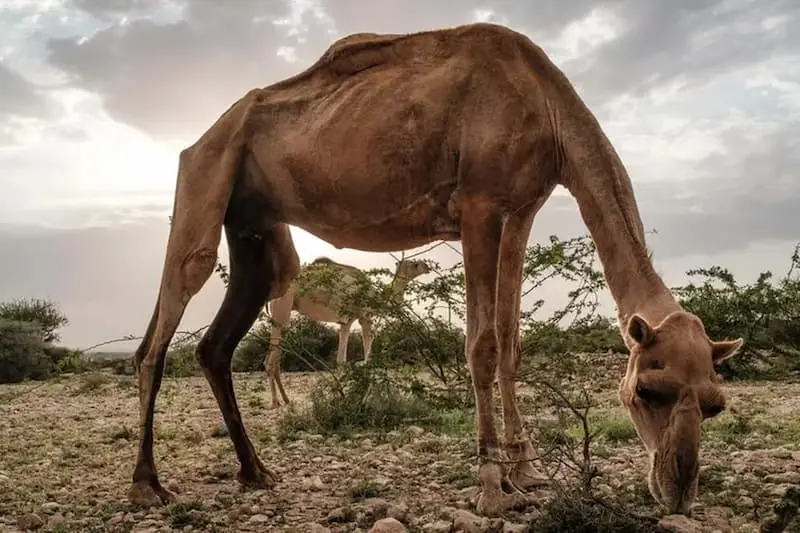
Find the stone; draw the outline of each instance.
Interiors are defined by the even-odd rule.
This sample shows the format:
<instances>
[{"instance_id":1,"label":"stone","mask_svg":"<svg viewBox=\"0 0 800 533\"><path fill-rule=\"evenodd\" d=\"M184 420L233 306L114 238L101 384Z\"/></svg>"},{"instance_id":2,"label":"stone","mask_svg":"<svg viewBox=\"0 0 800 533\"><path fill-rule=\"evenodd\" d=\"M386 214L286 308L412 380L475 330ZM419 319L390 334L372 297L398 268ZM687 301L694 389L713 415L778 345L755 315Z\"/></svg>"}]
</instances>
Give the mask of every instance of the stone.
<instances>
[{"instance_id":1,"label":"stone","mask_svg":"<svg viewBox=\"0 0 800 533\"><path fill-rule=\"evenodd\" d=\"M768 483L779 484L800 484L800 472L794 471L788 471L777 474L772 474L765 476L764 480Z\"/></svg>"},{"instance_id":2,"label":"stone","mask_svg":"<svg viewBox=\"0 0 800 533\"><path fill-rule=\"evenodd\" d=\"M261 514L256 514L252 516L248 519L249 524L250 523L257 524L263 524L268 522L270 518L265 515Z\"/></svg>"},{"instance_id":3,"label":"stone","mask_svg":"<svg viewBox=\"0 0 800 533\"><path fill-rule=\"evenodd\" d=\"M487 518L478 516L466 510L456 510L453 514L453 530L457 532L472 533L482 533L489 528L489 522Z\"/></svg>"},{"instance_id":4,"label":"stone","mask_svg":"<svg viewBox=\"0 0 800 533\"><path fill-rule=\"evenodd\" d=\"M368 533L407 533L406 527L399 521L390 517L378 520L369 531Z\"/></svg>"},{"instance_id":5,"label":"stone","mask_svg":"<svg viewBox=\"0 0 800 533\"><path fill-rule=\"evenodd\" d=\"M355 513L348 507L340 507L334 509L329 512L326 519L328 523L344 523L352 521L355 517Z\"/></svg>"},{"instance_id":6,"label":"stone","mask_svg":"<svg viewBox=\"0 0 800 533\"><path fill-rule=\"evenodd\" d=\"M44 521L38 514L32 513L20 516L17 521L17 525L20 529L25 530L37 530L44 525Z\"/></svg>"},{"instance_id":7,"label":"stone","mask_svg":"<svg viewBox=\"0 0 800 533\"><path fill-rule=\"evenodd\" d=\"M401 522L405 522L407 519L409 510L407 505L404 503L400 503L398 504L390 504L386 512L387 517L393 518Z\"/></svg>"},{"instance_id":8,"label":"stone","mask_svg":"<svg viewBox=\"0 0 800 533\"><path fill-rule=\"evenodd\" d=\"M659 526L669 531L672 531L676 533L702 533L702 528L701 523L684 515L677 514L664 516L658 523Z\"/></svg>"},{"instance_id":9,"label":"stone","mask_svg":"<svg viewBox=\"0 0 800 533\"><path fill-rule=\"evenodd\" d=\"M423 533L449 533L451 530L451 523L447 521L442 520L438 520L438 521L427 523L422 526Z\"/></svg>"},{"instance_id":10,"label":"stone","mask_svg":"<svg viewBox=\"0 0 800 533\"><path fill-rule=\"evenodd\" d=\"M309 533L331 533L331 529L320 524L316 523L306 523L301 528L302 531L306 531Z\"/></svg>"},{"instance_id":11,"label":"stone","mask_svg":"<svg viewBox=\"0 0 800 533\"><path fill-rule=\"evenodd\" d=\"M60 504L56 502L47 502L41 505L41 507L42 511L48 514L51 514L55 512L60 508Z\"/></svg>"}]
</instances>

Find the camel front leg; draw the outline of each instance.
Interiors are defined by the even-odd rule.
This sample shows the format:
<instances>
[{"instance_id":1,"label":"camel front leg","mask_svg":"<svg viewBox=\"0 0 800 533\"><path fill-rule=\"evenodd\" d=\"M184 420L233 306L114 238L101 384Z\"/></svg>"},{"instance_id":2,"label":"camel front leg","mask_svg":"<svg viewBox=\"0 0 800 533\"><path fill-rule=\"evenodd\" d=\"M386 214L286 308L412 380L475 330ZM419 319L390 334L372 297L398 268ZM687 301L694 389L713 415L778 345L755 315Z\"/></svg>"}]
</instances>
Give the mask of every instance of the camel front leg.
<instances>
[{"instance_id":1,"label":"camel front leg","mask_svg":"<svg viewBox=\"0 0 800 533\"><path fill-rule=\"evenodd\" d=\"M373 325L370 317L362 317L359 321L361 328L363 355L364 361L365 363L369 362L371 356L372 346L374 338Z\"/></svg>"},{"instance_id":2,"label":"camel front leg","mask_svg":"<svg viewBox=\"0 0 800 533\"><path fill-rule=\"evenodd\" d=\"M347 350L351 328L353 320L340 324L338 349L337 352L337 365L344 365L347 360Z\"/></svg>"},{"instance_id":3,"label":"camel front leg","mask_svg":"<svg viewBox=\"0 0 800 533\"><path fill-rule=\"evenodd\" d=\"M516 488L525 491L534 487L548 484L548 479L534 467L532 462L536 457L535 449L530 438L524 434L521 414L518 408L516 392L516 381L521 355L519 324L522 277L526 244L535 212L509 216L504 225L500 253L498 284L497 322L499 350L499 360L497 381L502 401L505 449L512 463L509 480Z\"/></svg>"},{"instance_id":4,"label":"camel front leg","mask_svg":"<svg viewBox=\"0 0 800 533\"><path fill-rule=\"evenodd\" d=\"M475 397L480 481L481 489L477 504L478 513L494 516L506 510L527 505L527 500L520 492L506 493L501 485L506 476L506 457L501 448L494 422L492 384L497 370L498 358L498 341L496 327L498 262L502 225L501 215L493 211L490 206L478 201L461 204L462 212L470 214L461 218L462 243L466 283L467 317L466 354L472 378Z\"/></svg>"},{"instance_id":5,"label":"camel front leg","mask_svg":"<svg viewBox=\"0 0 800 533\"><path fill-rule=\"evenodd\" d=\"M137 373L139 396L139 447L128 497L131 503L146 507L174 502L176 497L160 484L156 470L153 454L154 437L153 430L155 402L162 380L166 353L188 303L210 276L216 263L216 246L220 238L215 239L212 232L205 244L180 239L180 228L175 228L169 242L162 283L157 303L146 334L135 354L134 363Z\"/></svg>"},{"instance_id":6,"label":"camel front leg","mask_svg":"<svg viewBox=\"0 0 800 533\"><path fill-rule=\"evenodd\" d=\"M272 325L270 336L270 350L265 364L265 368L270 387L271 397L271 408L279 408L281 403L278 397L278 393L286 406L291 403L282 384L280 368L282 334L289 322L295 293L295 289L292 285L284 295L270 302L270 312Z\"/></svg>"}]
</instances>

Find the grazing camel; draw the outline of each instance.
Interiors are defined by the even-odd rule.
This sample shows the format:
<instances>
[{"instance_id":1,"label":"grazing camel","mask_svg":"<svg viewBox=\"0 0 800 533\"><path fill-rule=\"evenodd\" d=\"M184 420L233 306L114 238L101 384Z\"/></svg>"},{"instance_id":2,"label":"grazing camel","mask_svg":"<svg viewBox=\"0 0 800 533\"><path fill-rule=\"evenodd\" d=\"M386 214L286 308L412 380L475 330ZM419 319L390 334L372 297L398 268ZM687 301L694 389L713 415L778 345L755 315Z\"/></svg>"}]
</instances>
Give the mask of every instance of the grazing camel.
<instances>
[{"instance_id":1,"label":"grazing camel","mask_svg":"<svg viewBox=\"0 0 800 533\"><path fill-rule=\"evenodd\" d=\"M680 307L649 259L642 223L627 170L597 121L564 74L525 36L502 26L481 23L410 34L355 34L336 41L310 68L278 83L252 90L233 104L195 143L180 153L173 217L156 306L135 357L140 401L139 449L128 497L134 504L153 505L175 498L160 484L153 457L153 407L161 383L165 352L187 305L213 272L223 227L229 244L230 282L219 311L197 347L197 356L217 400L240 464L238 480L247 487L272 487L280 480L259 458L244 427L232 387L230 364L234 348L254 321L265 301L284 294L292 278L291 251L286 224L296 225L336 246L379 252L408 249L438 240L461 240L466 282L466 351L476 400L480 490L476 511L489 516L528 502L523 491L542 482L532 441L524 432L515 391L523 258L534 217L558 184L570 191L597 247L607 283L617 305L620 331L631 353L619 393L650 456L650 492L668 511L688 513L697 491L700 421L721 412L725 401L713 366L737 353L743 340L710 340L700 320ZM502 402L503 440L496 428L492 383L497 374Z\"/></svg>"},{"instance_id":2,"label":"grazing camel","mask_svg":"<svg viewBox=\"0 0 800 533\"><path fill-rule=\"evenodd\" d=\"M331 322L340 324L337 363L342 365L346 362L350 328L357 319L361 327L364 361L370 360L373 337L372 316L374 312L362 298L361 287L368 289L373 287L368 277L356 267L335 262L325 257L320 257L302 269L295 281L283 295L273 300L269 304L273 325L270 337L270 349L265 365L270 385L273 408L281 405L278 396L278 391L285 405L291 403L282 385L280 370L280 345L282 338L282 331L289 322L291 311L295 310L307 317L320 322ZM428 264L422 260L402 259L396 263L396 270L389 289L391 299L400 299L411 280L430 271Z\"/></svg>"}]
</instances>

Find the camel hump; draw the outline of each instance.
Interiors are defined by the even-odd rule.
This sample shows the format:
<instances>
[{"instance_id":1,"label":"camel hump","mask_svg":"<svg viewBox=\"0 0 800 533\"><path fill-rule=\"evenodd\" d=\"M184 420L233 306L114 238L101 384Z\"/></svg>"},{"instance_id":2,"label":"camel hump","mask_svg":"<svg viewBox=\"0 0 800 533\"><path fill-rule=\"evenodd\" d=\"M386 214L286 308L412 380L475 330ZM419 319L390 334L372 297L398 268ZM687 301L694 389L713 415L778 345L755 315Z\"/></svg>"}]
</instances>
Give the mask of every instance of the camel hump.
<instances>
[{"instance_id":1,"label":"camel hump","mask_svg":"<svg viewBox=\"0 0 800 533\"><path fill-rule=\"evenodd\" d=\"M319 64L324 64L326 69L341 75L350 75L387 62L388 58L384 50L398 41L410 37L405 34L381 34L364 32L346 36L336 41L325 51L320 59Z\"/></svg>"}]
</instances>

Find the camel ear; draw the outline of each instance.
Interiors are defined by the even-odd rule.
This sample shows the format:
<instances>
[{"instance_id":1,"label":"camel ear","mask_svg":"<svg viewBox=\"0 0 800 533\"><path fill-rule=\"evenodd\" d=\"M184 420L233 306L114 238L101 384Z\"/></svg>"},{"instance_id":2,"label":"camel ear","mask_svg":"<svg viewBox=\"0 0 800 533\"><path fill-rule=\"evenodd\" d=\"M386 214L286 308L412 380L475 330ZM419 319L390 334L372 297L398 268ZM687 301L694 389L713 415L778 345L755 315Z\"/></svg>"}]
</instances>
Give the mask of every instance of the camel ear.
<instances>
[{"instance_id":1,"label":"camel ear","mask_svg":"<svg viewBox=\"0 0 800 533\"><path fill-rule=\"evenodd\" d=\"M712 341L712 359L714 364L718 364L735 355L736 355L743 345L743 338L739 338L734 340L718 341Z\"/></svg>"},{"instance_id":2,"label":"camel ear","mask_svg":"<svg viewBox=\"0 0 800 533\"><path fill-rule=\"evenodd\" d=\"M649 323L642 316L635 314L629 319L627 331L630 337L643 348L652 344L655 339L655 332Z\"/></svg>"}]
</instances>

